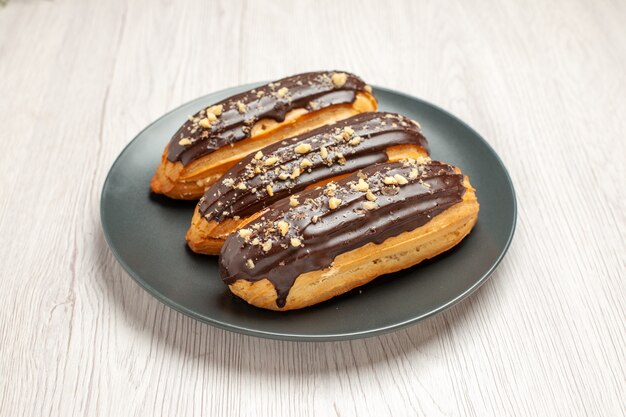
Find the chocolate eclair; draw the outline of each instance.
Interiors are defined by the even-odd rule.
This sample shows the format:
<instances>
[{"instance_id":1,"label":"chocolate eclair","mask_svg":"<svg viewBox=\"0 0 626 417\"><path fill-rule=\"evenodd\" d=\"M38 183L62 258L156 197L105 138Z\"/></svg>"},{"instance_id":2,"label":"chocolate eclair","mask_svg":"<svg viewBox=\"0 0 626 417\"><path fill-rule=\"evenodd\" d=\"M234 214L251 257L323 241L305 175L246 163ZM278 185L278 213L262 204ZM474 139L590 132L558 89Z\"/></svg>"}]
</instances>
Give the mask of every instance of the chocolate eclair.
<instances>
[{"instance_id":1,"label":"chocolate eclair","mask_svg":"<svg viewBox=\"0 0 626 417\"><path fill-rule=\"evenodd\" d=\"M427 142L416 122L398 114L382 112L372 112L356 115L344 120L268 146L244 158L234 166L217 182L208 189L197 206L186 238L190 248L197 253L218 255L225 237L258 216L264 208L285 197L291 196L293 201L297 201L299 191L343 176L377 163L409 158L420 159L428 156Z\"/></svg>"},{"instance_id":2,"label":"chocolate eclair","mask_svg":"<svg viewBox=\"0 0 626 417\"><path fill-rule=\"evenodd\" d=\"M220 265L221 276L232 292L252 305L271 310L288 310L306 307L329 299L366 283L381 275L404 269L444 252L457 244L470 232L477 220L479 205L468 178L462 175L459 169L441 162L431 161L422 164L410 160L374 165L335 182L302 191L293 205L291 199L285 198L273 204L259 217L228 237L221 250Z\"/></svg>"},{"instance_id":3,"label":"chocolate eclair","mask_svg":"<svg viewBox=\"0 0 626 417\"><path fill-rule=\"evenodd\" d=\"M282 139L303 133L320 126L349 117L355 114L376 110L377 104L370 87L355 75L344 72L333 71L305 73L285 78L231 97L200 110L189 118L173 136L163 152L162 160L151 181L151 191L177 199L199 199L207 188L223 175L226 170L250 153Z\"/></svg>"}]
</instances>

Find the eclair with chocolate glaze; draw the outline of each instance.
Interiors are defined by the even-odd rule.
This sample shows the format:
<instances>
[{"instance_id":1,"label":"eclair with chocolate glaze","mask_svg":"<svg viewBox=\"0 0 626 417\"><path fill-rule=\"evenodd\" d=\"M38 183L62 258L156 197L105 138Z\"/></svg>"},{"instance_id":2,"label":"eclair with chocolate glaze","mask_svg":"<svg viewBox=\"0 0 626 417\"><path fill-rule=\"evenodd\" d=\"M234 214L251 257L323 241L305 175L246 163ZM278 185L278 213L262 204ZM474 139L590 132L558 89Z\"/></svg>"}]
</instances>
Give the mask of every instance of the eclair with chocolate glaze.
<instances>
[{"instance_id":1,"label":"eclair with chocolate glaze","mask_svg":"<svg viewBox=\"0 0 626 417\"><path fill-rule=\"evenodd\" d=\"M299 192L307 188L336 179L373 164L409 158L418 159L428 157L427 142L416 122L398 114L381 112L372 112L357 115L266 147L246 157L234 166L221 178L207 190L197 206L186 239L193 252L218 255L226 236L257 217L264 208L281 199L290 196L290 204L296 205L300 199Z\"/></svg>"},{"instance_id":2,"label":"eclair with chocolate glaze","mask_svg":"<svg viewBox=\"0 0 626 417\"><path fill-rule=\"evenodd\" d=\"M324 301L369 282L379 276L407 268L433 257L455 246L470 232L477 220L479 205L469 180L457 168L441 162L431 161L422 164L409 160L374 165L340 180L300 192L297 205L292 205L289 198L282 199L265 210L259 217L228 237L221 250L220 265L221 276L231 292L254 306L281 311L302 308Z\"/></svg>"},{"instance_id":3,"label":"eclair with chocolate glaze","mask_svg":"<svg viewBox=\"0 0 626 417\"><path fill-rule=\"evenodd\" d=\"M306 73L282 79L234 96L200 110L186 121L174 135L164 150L161 161L151 181L151 191L173 198L191 200L199 199L206 190L233 165L248 154L278 141L357 114L376 110L377 104L370 87L357 76L344 72L331 71Z\"/></svg>"}]
</instances>

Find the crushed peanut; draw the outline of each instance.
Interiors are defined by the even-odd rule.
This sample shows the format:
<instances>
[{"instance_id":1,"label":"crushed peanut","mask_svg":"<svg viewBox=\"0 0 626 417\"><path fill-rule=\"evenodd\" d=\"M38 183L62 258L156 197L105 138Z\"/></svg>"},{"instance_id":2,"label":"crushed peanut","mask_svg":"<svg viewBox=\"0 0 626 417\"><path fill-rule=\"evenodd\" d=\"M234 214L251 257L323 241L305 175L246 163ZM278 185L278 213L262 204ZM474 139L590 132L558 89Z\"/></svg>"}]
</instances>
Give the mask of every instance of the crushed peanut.
<instances>
[{"instance_id":1,"label":"crushed peanut","mask_svg":"<svg viewBox=\"0 0 626 417\"><path fill-rule=\"evenodd\" d=\"M366 201L362 203L362 208L366 210L372 210L376 209L377 205L375 202L370 201Z\"/></svg>"},{"instance_id":2,"label":"crushed peanut","mask_svg":"<svg viewBox=\"0 0 626 417\"><path fill-rule=\"evenodd\" d=\"M204 118L200 120L198 124L202 127L204 128L208 128L212 125L211 124L209 120L210 119Z\"/></svg>"},{"instance_id":3,"label":"crushed peanut","mask_svg":"<svg viewBox=\"0 0 626 417\"><path fill-rule=\"evenodd\" d=\"M335 87L340 88L346 83L347 79L347 75L344 73L333 73L331 77L332 81L335 86Z\"/></svg>"},{"instance_id":4,"label":"crushed peanut","mask_svg":"<svg viewBox=\"0 0 626 417\"><path fill-rule=\"evenodd\" d=\"M416 179L418 175L418 170L416 169L412 169L409 174L409 179Z\"/></svg>"},{"instance_id":5,"label":"crushed peanut","mask_svg":"<svg viewBox=\"0 0 626 417\"><path fill-rule=\"evenodd\" d=\"M323 159L326 159L328 156L328 152L326 147L324 146L323 145L320 149L320 154Z\"/></svg>"},{"instance_id":6,"label":"crushed peanut","mask_svg":"<svg viewBox=\"0 0 626 417\"><path fill-rule=\"evenodd\" d=\"M237 187L238 189L242 190L246 190L247 188L246 184L244 182L240 182Z\"/></svg>"},{"instance_id":7,"label":"crushed peanut","mask_svg":"<svg viewBox=\"0 0 626 417\"><path fill-rule=\"evenodd\" d=\"M222 113L223 109L223 105L215 105L206 109L207 114L212 114L215 116L220 116Z\"/></svg>"},{"instance_id":8,"label":"crushed peanut","mask_svg":"<svg viewBox=\"0 0 626 417\"><path fill-rule=\"evenodd\" d=\"M331 197L329 200L329 208L331 209L335 209L341 205L342 201L341 199L335 197Z\"/></svg>"},{"instance_id":9,"label":"crushed peanut","mask_svg":"<svg viewBox=\"0 0 626 417\"><path fill-rule=\"evenodd\" d=\"M383 182L388 185L397 185L398 183L397 179L394 177L389 176L384 178Z\"/></svg>"},{"instance_id":10,"label":"crushed peanut","mask_svg":"<svg viewBox=\"0 0 626 417\"><path fill-rule=\"evenodd\" d=\"M246 112L247 108L245 104L241 101L238 101L236 104L238 112L242 114Z\"/></svg>"},{"instance_id":11,"label":"crushed peanut","mask_svg":"<svg viewBox=\"0 0 626 417\"><path fill-rule=\"evenodd\" d=\"M206 116L207 116L206 118L210 121L208 122L213 123L217 121L217 116L215 114L211 113L207 113Z\"/></svg>"},{"instance_id":12,"label":"crushed peanut","mask_svg":"<svg viewBox=\"0 0 626 417\"><path fill-rule=\"evenodd\" d=\"M268 166L272 166L276 164L278 162L278 158L276 157L269 157L264 161L264 165Z\"/></svg>"},{"instance_id":13,"label":"crushed peanut","mask_svg":"<svg viewBox=\"0 0 626 417\"><path fill-rule=\"evenodd\" d=\"M289 91L287 87L281 87L277 92L277 96L280 98L282 98L287 95L288 91Z\"/></svg>"},{"instance_id":14,"label":"crushed peanut","mask_svg":"<svg viewBox=\"0 0 626 417\"><path fill-rule=\"evenodd\" d=\"M188 138L182 138L182 139L178 141L179 145L184 146L191 145L192 143L190 139Z\"/></svg>"},{"instance_id":15,"label":"crushed peanut","mask_svg":"<svg viewBox=\"0 0 626 417\"><path fill-rule=\"evenodd\" d=\"M294 151L299 154L305 154L311 151L311 145L306 143L302 143L300 144L294 148Z\"/></svg>"},{"instance_id":16,"label":"crushed peanut","mask_svg":"<svg viewBox=\"0 0 626 417\"><path fill-rule=\"evenodd\" d=\"M372 93L372 87L369 85L365 85L364 89L365 89L366 92L371 93Z\"/></svg>"},{"instance_id":17,"label":"crushed peanut","mask_svg":"<svg viewBox=\"0 0 626 417\"><path fill-rule=\"evenodd\" d=\"M245 239L249 237L252 233L253 232L249 229L245 229L245 228L239 230L239 236Z\"/></svg>"},{"instance_id":18,"label":"crushed peanut","mask_svg":"<svg viewBox=\"0 0 626 417\"><path fill-rule=\"evenodd\" d=\"M278 229L283 237L284 236L288 233L289 228L289 224L286 221L282 220L277 223L277 225Z\"/></svg>"},{"instance_id":19,"label":"crushed peanut","mask_svg":"<svg viewBox=\"0 0 626 417\"><path fill-rule=\"evenodd\" d=\"M266 252L270 251L272 247L272 242L269 240L267 240L267 241L263 243L262 248L263 251Z\"/></svg>"},{"instance_id":20,"label":"crushed peanut","mask_svg":"<svg viewBox=\"0 0 626 417\"><path fill-rule=\"evenodd\" d=\"M408 180L403 176L399 174L395 174L394 177L394 178L399 185L404 185L408 183Z\"/></svg>"},{"instance_id":21,"label":"crushed peanut","mask_svg":"<svg viewBox=\"0 0 626 417\"><path fill-rule=\"evenodd\" d=\"M294 179L300 176L301 172L300 168L299 167L295 167L293 170L292 175L291 173L291 178Z\"/></svg>"},{"instance_id":22,"label":"crushed peanut","mask_svg":"<svg viewBox=\"0 0 626 417\"><path fill-rule=\"evenodd\" d=\"M254 261L253 263L252 259L248 259L246 262L246 266L250 269L253 269L255 266Z\"/></svg>"},{"instance_id":23,"label":"crushed peanut","mask_svg":"<svg viewBox=\"0 0 626 417\"><path fill-rule=\"evenodd\" d=\"M307 168L313 166L313 165L312 161L306 158L301 161L300 166L302 168Z\"/></svg>"},{"instance_id":24,"label":"crushed peanut","mask_svg":"<svg viewBox=\"0 0 626 417\"><path fill-rule=\"evenodd\" d=\"M358 145L362 142L362 138L358 136L356 137L355 137L349 141L349 144L353 146L357 146Z\"/></svg>"},{"instance_id":25,"label":"crushed peanut","mask_svg":"<svg viewBox=\"0 0 626 417\"><path fill-rule=\"evenodd\" d=\"M272 185L267 185L266 190L269 196L272 197L274 195L273 190L271 186Z\"/></svg>"},{"instance_id":26,"label":"crushed peanut","mask_svg":"<svg viewBox=\"0 0 626 417\"><path fill-rule=\"evenodd\" d=\"M368 191L369 187L369 184L361 178L360 177L356 185L355 186L356 190L361 191L359 192L364 192Z\"/></svg>"},{"instance_id":27,"label":"crushed peanut","mask_svg":"<svg viewBox=\"0 0 626 417\"><path fill-rule=\"evenodd\" d=\"M293 247L299 247L302 243L300 239L296 238L292 238L291 237L290 242Z\"/></svg>"},{"instance_id":28,"label":"crushed peanut","mask_svg":"<svg viewBox=\"0 0 626 417\"><path fill-rule=\"evenodd\" d=\"M299 202L297 198L299 196L291 196L289 202L291 207L295 207L299 205Z\"/></svg>"},{"instance_id":29,"label":"crushed peanut","mask_svg":"<svg viewBox=\"0 0 626 417\"><path fill-rule=\"evenodd\" d=\"M378 198L371 192L373 191L369 190L366 193L366 199L369 201L374 201Z\"/></svg>"},{"instance_id":30,"label":"crushed peanut","mask_svg":"<svg viewBox=\"0 0 626 417\"><path fill-rule=\"evenodd\" d=\"M263 158L263 154L262 151L258 151L255 155L254 158L257 160L259 160Z\"/></svg>"}]
</instances>

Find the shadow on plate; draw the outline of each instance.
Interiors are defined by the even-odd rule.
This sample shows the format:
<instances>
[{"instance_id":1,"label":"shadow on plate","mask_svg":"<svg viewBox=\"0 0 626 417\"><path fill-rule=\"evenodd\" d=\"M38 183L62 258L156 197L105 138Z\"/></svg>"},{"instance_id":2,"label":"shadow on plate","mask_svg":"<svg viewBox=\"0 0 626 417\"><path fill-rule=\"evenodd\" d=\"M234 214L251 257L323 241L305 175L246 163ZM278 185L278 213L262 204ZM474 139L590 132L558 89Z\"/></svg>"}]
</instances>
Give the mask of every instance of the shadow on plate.
<instances>
[{"instance_id":1,"label":"shadow on plate","mask_svg":"<svg viewBox=\"0 0 626 417\"><path fill-rule=\"evenodd\" d=\"M174 353L199 362L210 361L216 365L240 369L242 360L257 372L275 375L276 371L287 376L297 372L336 373L338 364L345 369L375 366L378 362L387 363L390 357L401 355L410 355L411 351L423 348L450 333L454 327L461 326L471 317L473 306L482 291L474 294L450 309L399 331L357 340L329 342L292 342L258 338L222 330L176 312L158 301L141 288L130 278L113 257L100 230L92 247L99 253L101 261L96 265L95 276L114 303L119 315L132 322L134 328L163 340L165 347ZM249 308L252 313L265 315L272 320L280 319L285 313L258 310L235 297L226 289L218 297L225 306L237 304L237 309ZM363 292L376 291L377 287L391 284L388 279L401 280L410 278L410 273L402 272L383 276L360 288ZM361 296L358 288L323 304L337 302L347 298ZM237 347L239 360L234 361L230 349L215 349L215 346ZM190 252L201 263L215 264L216 257L199 257ZM314 313L316 306L305 310L288 314ZM173 205L189 207L189 202L174 202ZM155 314L155 310L160 308L171 314ZM338 354L343 358L353 356L349 361L334 359ZM168 323L154 323L157 318L164 318ZM443 256L424 263L438 262ZM134 294L127 297L123 294Z\"/></svg>"}]
</instances>

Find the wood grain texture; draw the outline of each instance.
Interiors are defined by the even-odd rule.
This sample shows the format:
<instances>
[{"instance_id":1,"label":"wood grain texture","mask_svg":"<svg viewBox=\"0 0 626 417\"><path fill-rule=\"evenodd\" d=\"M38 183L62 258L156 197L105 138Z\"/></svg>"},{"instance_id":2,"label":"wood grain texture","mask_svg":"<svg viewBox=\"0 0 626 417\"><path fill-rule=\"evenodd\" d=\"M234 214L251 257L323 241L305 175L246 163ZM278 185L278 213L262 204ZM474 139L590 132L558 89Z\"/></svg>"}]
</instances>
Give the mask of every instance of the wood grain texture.
<instances>
[{"instance_id":1,"label":"wood grain texture","mask_svg":"<svg viewBox=\"0 0 626 417\"><path fill-rule=\"evenodd\" d=\"M626 414L626 200L624 190L626 147L626 2L573 0L516 2L448 1L323 1L317 2L271 1L11 0L0 10L0 293L0 416L240 415L297 416L466 415L618 416ZM99 220L99 192L113 159L136 133L165 112L200 95L230 86L308 70L340 68L356 72L369 81L413 94L444 107L468 122L489 140L509 168L519 197L518 229L509 254L490 281L465 302L418 325L384 336L342 343L292 343L264 340L230 333L196 322L162 305L137 286L115 262L104 241Z\"/></svg>"}]
</instances>

